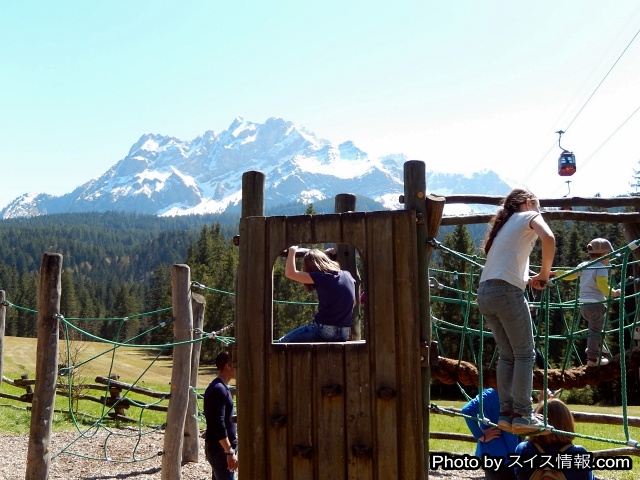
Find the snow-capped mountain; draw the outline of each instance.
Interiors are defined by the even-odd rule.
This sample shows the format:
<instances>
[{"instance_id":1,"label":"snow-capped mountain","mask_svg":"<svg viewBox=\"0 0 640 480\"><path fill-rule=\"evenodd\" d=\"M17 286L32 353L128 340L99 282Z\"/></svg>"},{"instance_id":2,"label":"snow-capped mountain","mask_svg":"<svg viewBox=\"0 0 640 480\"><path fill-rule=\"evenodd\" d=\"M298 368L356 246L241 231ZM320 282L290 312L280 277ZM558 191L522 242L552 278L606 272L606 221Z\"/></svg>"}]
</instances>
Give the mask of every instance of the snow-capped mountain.
<instances>
[{"instance_id":1,"label":"snow-capped mountain","mask_svg":"<svg viewBox=\"0 0 640 480\"><path fill-rule=\"evenodd\" d=\"M349 141L338 145L320 138L297 124L278 118L270 118L263 125L236 118L228 129L218 134L210 130L192 140L183 141L173 137L145 133L131 148L128 155L101 176L91 180L70 193L57 197L46 194L25 194L15 199L0 212L2 219L57 213L118 210L170 216L192 214L217 213L239 208L242 175L245 171L256 170L266 173L265 207L296 202L308 203L332 197L339 193L353 193L379 201L387 208L399 208L398 198L403 192L403 164L408 158L401 153L373 159ZM466 175L431 172L427 172L427 187L430 192L440 194L463 193L506 194L511 188L492 171L481 171Z\"/></svg>"}]
</instances>

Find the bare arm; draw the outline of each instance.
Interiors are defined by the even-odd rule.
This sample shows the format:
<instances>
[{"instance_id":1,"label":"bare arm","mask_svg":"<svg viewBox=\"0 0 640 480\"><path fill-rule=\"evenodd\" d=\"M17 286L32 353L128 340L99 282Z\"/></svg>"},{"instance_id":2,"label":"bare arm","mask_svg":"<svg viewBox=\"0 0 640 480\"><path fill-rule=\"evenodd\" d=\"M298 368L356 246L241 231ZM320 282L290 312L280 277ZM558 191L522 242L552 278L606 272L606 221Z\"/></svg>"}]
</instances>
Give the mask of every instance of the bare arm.
<instances>
[{"instance_id":1,"label":"bare arm","mask_svg":"<svg viewBox=\"0 0 640 480\"><path fill-rule=\"evenodd\" d=\"M292 280L307 284L313 284L314 282L312 278L309 274L310 273L298 271L296 266L295 259L295 255L297 250L297 246L292 246L288 248L288 253L285 266L285 273L286 277Z\"/></svg>"},{"instance_id":2,"label":"bare arm","mask_svg":"<svg viewBox=\"0 0 640 480\"><path fill-rule=\"evenodd\" d=\"M530 226L536 233L540 239L542 244L542 265L539 273L531 278L531 285L537 289L544 289L546 286L546 282L549 278L555 253L555 236L540 214L531 221Z\"/></svg>"}]
</instances>

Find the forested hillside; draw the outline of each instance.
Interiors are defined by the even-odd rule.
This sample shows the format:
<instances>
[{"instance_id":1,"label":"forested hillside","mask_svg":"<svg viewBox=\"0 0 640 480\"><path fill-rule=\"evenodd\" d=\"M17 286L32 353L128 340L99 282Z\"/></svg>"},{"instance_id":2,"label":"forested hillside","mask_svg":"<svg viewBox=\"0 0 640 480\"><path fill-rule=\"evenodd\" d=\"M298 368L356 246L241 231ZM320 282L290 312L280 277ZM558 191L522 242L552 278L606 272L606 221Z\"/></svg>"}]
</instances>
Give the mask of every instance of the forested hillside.
<instances>
[{"instance_id":1,"label":"forested hillside","mask_svg":"<svg viewBox=\"0 0 640 480\"><path fill-rule=\"evenodd\" d=\"M61 313L67 318L100 318L123 317L170 306L170 268L173 263L185 263L190 248L210 225L217 225L216 232L222 241L230 245L231 238L237 231L237 216L194 216L163 218L150 215L108 212L103 213L60 214L0 222L0 289L4 290L8 301L19 308L8 308L7 313L6 335L19 336L34 336L36 331L36 317L30 310L37 309L38 276L42 255L46 252L63 254ZM120 335L121 339L136 334L158 319L143 318L128 321ZM118 328L113 322L91 322L82 326L92 333L108 336L113 335ZM141 340L145 344L158 340L157 336Z\"/></svg>"},{"instance_id":2,"label":"forested hillside","mask_svg":"<svg viewBox=\"0 0 640 480\"><path fill-rule=\"evenodd\" d=\"M62 253L63 257L61 312L66 319L77 319L81 328L95 335L122 341L140 335L134 343L156 344L170 342L172 337L171 312L156 312L171 306L171 265L182 262L190 266L192 280L204 286L199 292L206 296L205 331L211 332L231 323L235 317L234 285L239 251L231 239L238 231L238 216L198 216L163 218L147 215L111 212L55 215L0 222L0 289L5 291L7 300L17 308L7 308L6 336L35 336L38 278L40 262L44 252ZM316 297L284 277L284 258L274 263L274 338L278 338L295 326L310 320L315 310ZM585 246L594 237L605 236L617 249L625 244L620 228L614 224L594 224L583 222L550 222L558 243L554 267L574 266L586 258ZM469 287L464 273L469 272L471 265L436 249L431 262L432 274L442 283L465 290ZM455 251L478 256L485 225L443 227L438 239ZM463 322L463 311L451 302L433 305L434 316L456 323ZM454 357L458 355L457 339L441 339L445 355ZM214 341L203 344L203 361L210 361L219 346ZM575 287L572 281L560 286L564 295L571 296ZM549 327L553 332L560 328L561 318L552 318ZM472 326L478 322L476 310L472 310L469 321ZM299 205L285 213L300 214L303 206ZM532 264L538 262L539 250L533 249ZM305 213L315 213L315 205L308 205ZM98 320L106 318L126 319L120 322ZM559 351L555 363L565 354ZM168 320L168 325L154 328ZM458 277L446 272L459 272Z\"/></svg>"},{"instance_id":3,"label":"forested hillside","mask_svg":"<svg viewBox=\"0 0 640 480\"><path fill-rule=\"evenodd\" d=\"M210 333L233 321L235 317L234 289L238 252L231 240L238 231L239 214L175 217L165 218L140 214L108 212L51 215L24 219L0 221L0 290L5 290L7 301L13 306L7 309L6 336L36 336L38 277L42 255L46 252L63 254L61 313L66 319L79 319L73 323L95 336L123 341L140 335L134 343L155 344L170 342L172 338L172 325L157 326L171 319L171 312L152 313L171 306L171 266L176 263L184 263L190 266L192 280L204 286L200 292L207 298L204 329ZM274 307L280 320L275 334L280 335L293 325L312 318L314 306L284 304ZM276 262L273 279L278 287L275 295L283 295L289 300L316 301L294 282L284 281L283 262ZM273 214L289 214L316 213L314 206L297 204L283 207ZM218 345L214 341L203 344L203 361L211 360ZM328 211L333 210L333 200L327 201L320 207ZM151 315L137 316L148 311ZM370 203L361 202L369 209ZM102 320L115 318L123 321ZM72 331L79 338L86 338Z\"/></svg>"}]
</instances>

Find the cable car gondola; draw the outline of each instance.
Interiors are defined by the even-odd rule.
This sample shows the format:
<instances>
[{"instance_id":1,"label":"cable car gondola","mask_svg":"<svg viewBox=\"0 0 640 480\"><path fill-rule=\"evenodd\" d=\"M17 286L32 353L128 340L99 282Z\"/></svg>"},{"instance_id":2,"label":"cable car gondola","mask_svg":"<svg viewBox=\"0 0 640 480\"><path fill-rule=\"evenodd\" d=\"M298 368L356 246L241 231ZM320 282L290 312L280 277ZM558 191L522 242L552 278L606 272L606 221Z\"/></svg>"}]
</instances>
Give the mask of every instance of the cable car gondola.
<instances>
[{"instance_id":1,"label":"cable car gondola","mask_svg":"<svg viewBox=\"0 0 640 480\"><path fill-rule=\"evenodd\" d=\"M561 136L565 132L561 130L555 133L559 134L558 146L564 151L560 155L558 159L558 174L561 176L569 176L573 175L576 171L576 164L575 155L571 152L567 150L562 148L560 144Z\"/></svg>"},{"instance_id":2,"label":"cable car gondola","mask_svg":"<svg viewBox=\"0 0 640 480\"><path fill-rule=\"evenodd\" d=\"M558 174L561 176L570 176L574 174L576 170L575 155L571 151L564 150L559 157L558 162Z\"/></svg>"}]
</instances>

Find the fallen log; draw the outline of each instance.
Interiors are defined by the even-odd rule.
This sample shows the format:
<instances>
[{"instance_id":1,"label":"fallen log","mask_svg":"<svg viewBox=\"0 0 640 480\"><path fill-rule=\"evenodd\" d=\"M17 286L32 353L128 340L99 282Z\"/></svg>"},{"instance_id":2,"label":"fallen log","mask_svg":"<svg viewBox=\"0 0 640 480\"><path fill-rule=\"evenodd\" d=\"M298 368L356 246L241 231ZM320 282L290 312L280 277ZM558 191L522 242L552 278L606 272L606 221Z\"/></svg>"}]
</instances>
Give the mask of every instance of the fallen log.
<instances>
[{"instance_id":1,"label":"fallen log","mask_svg":"<svg viewBox=\"0 0 640 480\"><path fill-rule=\"evenodd\" d=\"M595 367L580 366L565 370L557 369L547 369L547 388L554 390L562 388L567 389L582 388L588 385L598 385L603 382L610 381L620 377L620 359L618 354L610 360L609 364ZM454 384L458 382L466 386L479 386L479 373L476 365L472 363L438 356L438 363L431 366L431 377L447 384ZM626 367L629 372L640 367L640 347L636 347L627 353L626 359ZM496 370L483 367L483 386L497 388ZM533 389L540 389L544 388L544 370L536 369L533 372Z\"/></svg>"}]
</instances>

